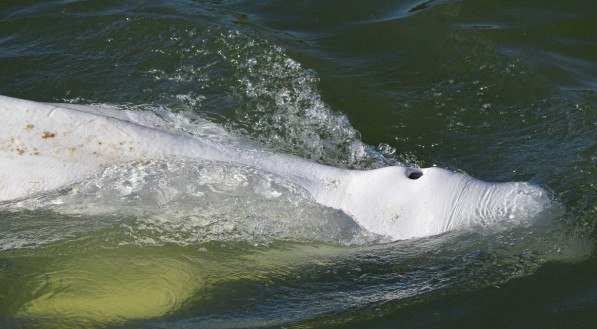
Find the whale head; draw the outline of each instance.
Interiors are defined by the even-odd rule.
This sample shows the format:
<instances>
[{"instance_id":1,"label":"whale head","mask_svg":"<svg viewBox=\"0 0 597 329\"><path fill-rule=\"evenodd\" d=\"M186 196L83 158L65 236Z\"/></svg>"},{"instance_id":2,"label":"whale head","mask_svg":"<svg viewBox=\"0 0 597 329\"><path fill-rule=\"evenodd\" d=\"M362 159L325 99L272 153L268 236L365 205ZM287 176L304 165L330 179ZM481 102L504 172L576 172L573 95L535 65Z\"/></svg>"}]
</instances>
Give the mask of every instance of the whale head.
<instances>
[{"instance_id":1,"label":"whale head","mask_svg":"<svg viewBox=\"0 0 597 329\"><path fill-rule=\"evenodd\" d=\"M488 183L463 174L435 167L421 169L397 166L372 170L355 172L352 176L342 203L342 208L366 229L375 233L389 236L396 240L435 235L451 230L467 228L476 225L489 225L499 223L518 223L527 221L543 211L551 207L552 203L547 192L543 189L532 184L516 182L500 183Z\"/></svg>"}]
</instances>

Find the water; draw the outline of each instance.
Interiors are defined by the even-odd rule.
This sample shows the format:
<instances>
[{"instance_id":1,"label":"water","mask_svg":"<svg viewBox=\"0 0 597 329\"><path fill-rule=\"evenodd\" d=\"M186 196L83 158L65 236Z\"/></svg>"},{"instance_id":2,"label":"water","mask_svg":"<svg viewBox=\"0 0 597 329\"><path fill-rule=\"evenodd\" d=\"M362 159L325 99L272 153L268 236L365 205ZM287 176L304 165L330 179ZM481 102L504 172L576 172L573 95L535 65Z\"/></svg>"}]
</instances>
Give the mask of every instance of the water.
<instances>
[{"instance_id":1,"label":"water","mask_svg":"<svg viewBox=\"0 0 597 329\"><path fill-rule=\"evenodd\" d=\"M591 1L500 2L486 1L258 1L128 1L5 1L0 4L0 94L38 101L89 104L153 112L169 122L168 129L225 141L255 144L339 167L369 169L396 163L450 168L489 181L527 181L548 188L565 210L561 216L514 227L482 227L422 239L391 242L363 231L342 213L319 206L290 183L249 168L174 159L155 159L114 166L86 181L27 200L3 204L0 213L0 326L8 328L100 327L123 328L340 327L469 328L514 327L593 328L597 323L597 259L595 251L595 150L597 53L595 36L597 6Z\"/></svg>"}]
</instances>

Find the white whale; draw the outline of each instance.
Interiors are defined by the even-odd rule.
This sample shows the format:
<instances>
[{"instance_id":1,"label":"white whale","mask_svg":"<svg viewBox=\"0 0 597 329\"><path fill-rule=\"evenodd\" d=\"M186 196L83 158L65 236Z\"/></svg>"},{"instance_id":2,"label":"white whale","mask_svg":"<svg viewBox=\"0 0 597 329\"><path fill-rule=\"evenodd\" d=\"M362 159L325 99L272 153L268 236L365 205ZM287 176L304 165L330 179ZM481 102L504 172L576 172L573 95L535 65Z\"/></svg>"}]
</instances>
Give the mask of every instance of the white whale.
<instances>
[{"instance_id":1,"label":"white whale","mask_svg":"<svg viewBox=\"0 0 597 329\"><path fill-rule=\"evenodd\" d=\"M0 96L0 202L22 198L64 186L118 163L163 156L219 161L255 167L289 179L309 192L315 201L323 205L342 210L368 231L398 240L433 235L478 224L525 221L550 207L551 201L542 188L525 183L487 183L465 175L434 167L420 169L398 166L394 166L371 170L346 170L318 164L298 157L220 142L170 131L154 126L140 124L129 119L127 112L79 105L41 103Z\"/></svg>"}]
</instances>

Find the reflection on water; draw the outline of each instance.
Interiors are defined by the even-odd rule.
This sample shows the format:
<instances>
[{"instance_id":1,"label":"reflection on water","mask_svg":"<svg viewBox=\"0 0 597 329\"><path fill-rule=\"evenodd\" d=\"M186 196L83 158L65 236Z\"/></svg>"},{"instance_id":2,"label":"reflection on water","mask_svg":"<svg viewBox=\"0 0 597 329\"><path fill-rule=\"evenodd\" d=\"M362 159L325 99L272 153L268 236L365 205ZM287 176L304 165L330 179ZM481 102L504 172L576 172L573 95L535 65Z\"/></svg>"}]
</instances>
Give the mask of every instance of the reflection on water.
<instances>
[{"instance_id":1,"label":"reflection on water","mask_svg":"<svg viewBox=\"0 0 597 329\"><path fill-rule=\"evenodd\" d=\"M57 325L74 327L80 324L100 324L155 317L167 314L181 307L184 302L200 291L202 284L202 278L196 267L182 259L160 255L163 251L150 249L131 253L124 250L114 250L55 259L50 266L41 269L29 283L34 289L34 297L23 305L17 314L18 319L52 327Z\"/></svg>"},{"instance_id":2,"label":"reflection on water","mask_svg":"<svg viewBox=\"0 0 597 329\"><path fill-rule=\"evenodd\" d=\"M195 243L182 246L171 243L152 246L128 239L127 225L98 230L32 249L20 248L3 251L3 294L11 301L3 306L4 311L13 310L16 323L24 326L61 327L125 323L131 320L147 320L146 325L156 325L155 317L170 327L189 323L199 326L235 326L239 324L278 324L315 319L326 314L370 307L390 301L406 300L441 290L470 290L476 287L501 285L513 278L530 274L542 264L551 261L577 262L588 256L592 247L590 240L569 239L555 221L539 225L496 231L490 228L473 231L448 233L438 237L381 244L354 246L329 245L318 242L271 242L259 245L244 241ZM175 232L162 228L161 235L167 236Z\"/></svg>"}]
</instances>

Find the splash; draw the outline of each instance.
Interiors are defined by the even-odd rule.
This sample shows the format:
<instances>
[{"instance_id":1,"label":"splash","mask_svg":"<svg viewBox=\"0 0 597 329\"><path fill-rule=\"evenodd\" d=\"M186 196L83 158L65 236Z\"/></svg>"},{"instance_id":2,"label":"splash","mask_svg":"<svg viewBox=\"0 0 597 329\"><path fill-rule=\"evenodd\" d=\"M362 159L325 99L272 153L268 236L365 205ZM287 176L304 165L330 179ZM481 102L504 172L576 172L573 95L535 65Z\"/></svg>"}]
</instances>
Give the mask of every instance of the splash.
<instances>
[{"instance_id":1,"label":"splash","mask_svg":"<svg viewBox=\"0 0 597 329\"><path fill-rule=\"evenodd\" d=\"M181 65L175 70L150 69L147 73L157 81L186 86L193 85L197 89L186 94L164 95L163 100L175 108L192 109L197 112L209 110L209 100L202 94L210 94L219 89L230 90L232 94L218 95L213 98L226 100L214 104L219 107L232 107L233 114L225 123L229 130L238 132L272 149L297 155L330 165L353 168L375 168L398 162L387 152L389 145L382 145L380 150L363 143L358 132L349 122L346 116L333 110L324 102L318 89L319 78L313 70L307 69L286 54L284 49L268 41L255 39L243 34L222 29L213 29L199 35L194 30L172 31L168 47L156 51L181 58Z\"/></svg>"}]
</instances>

